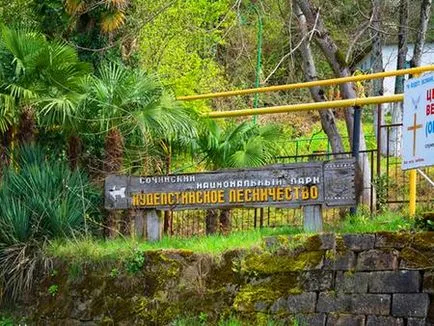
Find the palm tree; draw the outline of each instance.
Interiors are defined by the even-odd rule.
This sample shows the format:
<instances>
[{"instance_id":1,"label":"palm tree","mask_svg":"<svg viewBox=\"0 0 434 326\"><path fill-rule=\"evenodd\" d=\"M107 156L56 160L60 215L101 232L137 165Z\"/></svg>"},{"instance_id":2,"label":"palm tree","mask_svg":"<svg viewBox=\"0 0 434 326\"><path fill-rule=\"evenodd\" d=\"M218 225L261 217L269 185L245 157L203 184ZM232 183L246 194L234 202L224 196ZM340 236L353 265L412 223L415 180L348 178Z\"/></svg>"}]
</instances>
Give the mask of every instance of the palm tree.
<instances>
[{"instance_id":1,"label":"palm tree","mask_svg":"<svg viewBox=\"0 0 434 326\"><path fill-rule=\"evenodd\" d=\"M93 0L89 1L83 0L66 0L65 2L66 10L72 17L76 19L77 29L82 30L88 30L92 28L97 24L103 33L109 33L119 29L125 22L125 12L130 2L129 0L105 0L99 1Z\"/></svg>"},{"instance_id":2,"label":"palm tree","mask_svg":"<svg viewBox=\"0 0 434 326\"><path fill-rule=\"evenodd\" d=\"M264 165L272 161L273 156L279 151L279 140L281 136L280 130L277 126L271 125L260 126L249 122L244 122L238 125L231 125L224 129L217 124L213 119L206 122L197 143L198 149L204 157L207 167L213 170L232 167L236 168L247 167L256 167ZM208 210L206 220L206 234L214 233L216 230L217 210ZM220 224L224 233L228 232L230 228L230 210L223 208L220 212Z\"/></svg>"},{"instance_id":3,"label":"palm tree","mask_svg":"<svg viewBox=\"0 0 434 326\"><path fill-rule=\"evenodd\" d=\"M150 75L141 70L128 68L119 64L109 63L101 66L97 74L90 79L88 85L88 99L86 105L92 118L97 122L97 129L105 134L105 156L103 169L105 173L118 173L122 170L125 148L133 147L143 153L149 154L149 148L155 148L155 144L164 139L173 139L180 135L194 135L195 131L189 111L181 107L175 100L172 94L166 92L156 76ZM109 235L114 236L117 228L116 215L108 216Z\"/></svg>"},{"instance_id":4,"label":"palm tree","mask_svg":"<svg viewBox=\"0 0 434 326\"><path fill-rule=\"evenodd\" d=\"M17 140L22 144L33 141L36 123L50 128L61 125L67 129L71 129L75 122L74 117L80 101L84 99L81 88L82 80L91 70L90 65L79 61L76 51L65 43L57 41L47 41L42 34L27 30L16 30L3 27L1 31L0 46L0 61L2 65L0 72L0 111L5 114L0 119L0 131L4 133L9 129L12 136L12 141Z\"/></svg>"}]
</instances>

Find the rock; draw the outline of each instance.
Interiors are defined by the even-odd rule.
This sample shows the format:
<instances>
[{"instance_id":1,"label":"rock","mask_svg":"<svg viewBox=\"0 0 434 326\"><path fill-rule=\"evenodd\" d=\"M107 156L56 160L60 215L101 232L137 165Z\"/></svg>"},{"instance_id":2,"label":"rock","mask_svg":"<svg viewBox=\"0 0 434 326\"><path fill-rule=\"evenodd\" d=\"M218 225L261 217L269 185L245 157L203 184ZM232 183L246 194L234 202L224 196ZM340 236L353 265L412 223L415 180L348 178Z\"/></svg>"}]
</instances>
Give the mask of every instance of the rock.
<instances>
[{"instance_id":1,"label":"rock","mask_svg":"<svg viewBox=\"0 0 434 326\"><path fill-rule=\"evenodd\" d=\"M412 235L408 233L386 232L377 232L376 235L375 244L375 248L397 248L395 249L403 248L410 245L413 239Z\"/></svg>"},{"instance_id":2,"label":"rock","mask_svg":"<svg viewBox=\"0 0 434 326\"><path fill-rule=\"evenodd\" d=\"M335 287L336 291L346 293L367 293L368 287L369 273L349 272L337 272L336 276Z\"/></svg>"},{"instance_id":3,"label":"rock","mask_svg":"<svg viewBox=\"0 0 434 326\"><path fill-rule=\"evenodd\" d=\"M371 315L367 317L367 321L366 326L404 326L404 322L403 318L398 318L387 316L379 316Z\"/></svg>"},{"instance_id":4,"label":"rock","mask_svg":"<svg viewBox=\"0 0 434 326\"><path fill-rule=\"evenodd\" d=\"M408 318L407 321L407 326L422 326L429 325L426 322L426 320L422 318Z\"/></svg>"},{"instance_id":5,"label":"rock","mask_svg":"<svg viewBox=\"0 0 434 326\"><path fill-rule=\"evenodd\" d=\"M414 235L414 239L412 247L413 247L418 250L434 250L434 232L419 232Z\"/></svg>"},{"instance_id":6,"label":"rock","mask_svg":"<svg viewBox=\"0 0 434 326\"><path fill-rule=\"evenodd\" d=\"M327 326L364 326L365 324L365 316L363 315L340 314L329 314L327 320Z\"/></svg>"},{"instance_id":7,"label":"rock","mask_svg":"<svg viewBox=\"0 0 434 326\"><path fill-rule=\"evenodd\" d=\"M434 272L432 271L428 272L426 272L424 273L423 284L423 292L427 293L434 294Z\"/></svg>"},{"instance_id":8,"label":"rock","mask_svg":"<svg viewBox=\"0 0 434 326\"><path fill-rule=\"evenodd\" d=\"M414 293L419 291L421 279L420 271L414 271L402 270L400 271L394 271L374 272L370 273L369 282L369 293Z\"/></svg>"},{"instance_id":9,"label":"rock","mask_svg":"<svg viewBox=\"0 0 434 326\"><path fill-rule=\"evenodd\" d=\"M347 249L354 251L361 251L370 249L374 248L375 240L375 235L371 234L346 234L348 235L343 235L342 238L344 244Z\"/></svg>"},{"instance_id":10,"label":"rock","mask_svg":"<svg viewBox=\"0 0 434 326\"><path fill-rule=\"evenodd\" d=\"M315 292L307 292L297 295L291 295L287 297L287 311L290 313L304 313L315 312L316 294Z\"/></svg>"},{"instance_id":11,"label":"rock","mask_svg":"<svg viewBox=\"0 0 434 326\"><path fill-rule=\"evenodd\" d=\"M383 294L356 294L352 296L351 307L350 312L357 314L365 314L386 315L390 315L390 310L391 296Z\"/></svg>"},{"instance_id":12,"label":"rock","mask_svg":"<svg viewBox=\"0 0 434 326\"><path fill-rule=\"evenodd\" d=\"M428 294L424 293L418 293L414 294L393 294L392 305L392 315L398 317L418 317L425 318L427 315L429 302L430 302Z\"/></svg>"},{"instance_id":13,"label":"rock","mask_svg":"<svg viewBox=\"0 0 434 326\"><path fill-rule=\"evenodd\" d=\"M369 294L340 294L332 292L324 292L319 294L319 297L317 305L317 312L324 312L348 313L359 314L365 314L388 315L390 312L391 295Z\"/></svg>"},{"instance_id":14,"label":"rock","mask_svg":"<svg viewBox=\"0 0 434 326\"><path fill-rule=\"evenodd\" d=\"M323 312L327 313L332 312L350 312L351 308L351 295L342 294L338 294L335 292L332 291L328 292L323 292L319 293L319 295L316 310L317 308L317 312Z\"/></svg>"},{"instance_id":15,"label":"rock","mask_svg":"<svg viewBox=\"0 0 434 326\"><path fill-rule=\"evenodd\" d=\"M401 250L400 256L401 258L400 268L403 269L409 268L410 269L420 269L431 268L434 264L434 250L423 250L412 248L407 248L407 247Z\"/></svg>"},{"instance_id":16,"label":"rock","mask_svg":"<svg viewBox=\"0 0 434 326\"><path fill-rule=\"evenodd\" d=\"M396 270L398 267L398 252L394 251L384 251L376 249L365 251L360 253L357 260L356 271L369 271L392 270Z\"/></svg>"},{"instance_id":17,"label":"rock","mask_svg":"<svg viewBox=\"0 0 434 326\"><path fill-rule=\"evenodd\" d=\"M293 320L293 324L299 325L320 326L324 326L326 322L326 314L320 313L315 313L311 314L300 314L296 315L293 319L296 319L296 324Z\"/></svg>"},{"instance_id":18,"label":"rock","mask_svg":"<svg viewBox=\"0 0 434 326\"><path fill-rule=\"evenodd\" d=\"M301 287L304 291L321 291L328 290L332 288L333 280L333 271L315 270L313 271L309 271L301 273L298 279Z\"/></svg>"},{"instance_id":19,"label":"rock","mask_svg":"<svg viewBox=\"0 0 434 326\"><path fill-rule=\"evenodd\" d=\"M326 270L342 270L340 271L354 270L356 261L356 257L354 252L350 251L339 251L335 252L334 250L329 250L326 252L326 256L323 269Z\"/></svg>"}]
</instances>

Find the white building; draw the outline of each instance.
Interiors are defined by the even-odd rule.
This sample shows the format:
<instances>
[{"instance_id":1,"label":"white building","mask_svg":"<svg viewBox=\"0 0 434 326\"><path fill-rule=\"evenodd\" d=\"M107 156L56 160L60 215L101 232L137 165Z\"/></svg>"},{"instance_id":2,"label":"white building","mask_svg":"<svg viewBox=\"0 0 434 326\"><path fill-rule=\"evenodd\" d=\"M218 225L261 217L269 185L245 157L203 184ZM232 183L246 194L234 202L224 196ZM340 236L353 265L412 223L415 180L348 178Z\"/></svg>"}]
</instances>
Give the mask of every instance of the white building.
<instances>
[{"instance_id":1,"label":"white building","mask_svg":"<svg viewBox=\"0 0 434 326\"><path fill-rule=\"evenodd\" d=\"M383 45L382 54L383 52L383 61L384 71L396 70L397 63L398 49L397 44L393 44L389 45ZM434 43L433 42L429 43L425 43L423 54L421 60L421 65L430 65L434 64ZM357 66L362 70L366 72L372 71L372 66L374 59L371 52L363 58ZM395 77L388 77L384 79L384 95L390 95L394 94L395 81ZM408 62L412 58L414 45L409 43L408 47L407 58Z\"/></svg>"}]
</instances>

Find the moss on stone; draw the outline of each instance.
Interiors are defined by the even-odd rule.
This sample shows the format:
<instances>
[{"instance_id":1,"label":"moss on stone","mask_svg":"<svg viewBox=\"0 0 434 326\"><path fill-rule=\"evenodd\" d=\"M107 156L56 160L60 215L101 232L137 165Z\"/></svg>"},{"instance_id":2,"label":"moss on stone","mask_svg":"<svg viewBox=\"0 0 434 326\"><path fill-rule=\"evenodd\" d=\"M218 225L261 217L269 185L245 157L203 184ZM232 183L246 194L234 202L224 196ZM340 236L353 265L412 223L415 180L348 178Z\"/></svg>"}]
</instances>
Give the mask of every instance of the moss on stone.
<instances>
[{"instance_id":1,"label":"moss on stone","mask_svg":"<svg viewBox=\"0 0 434 326\"><path fill-rule=\"evenodd\" d=\"M293 255L289 254L283 255L274 255L268 252L266 252L259 254L252 254L247 256L244 261L243 269L247 271L262 274L268 274L299 271L320 268L323 260L323 251L314 251L310 252L303 252Z\"/></svg>"},{"instance_id":2,"label":"moss on stone","mask_svg":"<svg viewBox=\"0 0 434 326\"><path fill-rule=\"evenodd\" d=\"M258 283L251 283L241 287L234 300L233 307L237 312L247 312L252 313L259 309L254 305L258 304L264 306L268 309L270 305L280 298L289 295L294 295L302 293L301 285L296 273L281 273L270 277L266 281Z\"/></svg>"},{"instance_id":3,"label":"moss on stone","mask_svg":"<svg viewBox=\"0 0 434 326\"><path fill-rule=\"evenodd\" d=\"M434 249L434 232L419 232L414 235L414 238L413 245L416 249L429 250Z\"/></svg>"},{"instance_id":4,"label":"moss on stone","mask_svg":"<svg viewBox=\"0 0 434 326\"><path fill-rule=\"evenodd\" d=\"M408 247L402 250L400 254L403 266L407 268L421 268L419 269L432 268L434 265L434 252L431 250L427 251L423 251Z\"/></svg>"},{"instance_id":5,"label":"moss on stone","mask_svg":"<svg viewBox=\"0 0 434 326\"><path fill-rule=\"evenodd\" d=\"M335 250L337 251L344 252L348 250L348 248L345 243L342 236L340 235L336 235L336 246Z\"/></svg>"},{"instance_id":6,"label":"moss on stone","mask_svg":"<svg viewBox=\"0 0 434 326\"><path fill-rule=\"evenodd\" d=\"M376 235L376 246L379 247L391 247L400 248L411 245L413 238L413 234L409 233L389 232L383 231L385 232L378 232L374 235Z\"/></svg>"}]
</instances>

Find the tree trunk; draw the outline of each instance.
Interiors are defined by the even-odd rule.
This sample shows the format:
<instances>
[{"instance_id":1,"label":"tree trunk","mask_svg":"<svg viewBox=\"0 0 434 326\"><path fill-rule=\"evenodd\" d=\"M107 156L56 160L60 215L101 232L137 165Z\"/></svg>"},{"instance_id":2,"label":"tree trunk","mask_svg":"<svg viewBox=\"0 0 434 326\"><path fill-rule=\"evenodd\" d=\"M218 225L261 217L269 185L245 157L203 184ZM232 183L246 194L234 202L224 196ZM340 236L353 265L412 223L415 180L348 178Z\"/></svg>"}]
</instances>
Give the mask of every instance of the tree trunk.
<instances>
[{"instance_id":1,"label":"tree trunk","mask_svg":"<svg viewBox=\"0 0 434 326\"><path fill-rule=\"evenodd\" d=\"M372 45L372 54L373 62L372 67L373 73L383 72L384 68L383 63L383 38L382 31L381 8L382 0L372 0L372 8L373 8L371 33ZM384 123L384 108L382 104L378 104L375 109L373 118L375 135L378 140L378 125ZM373 89L372 96L382 96L384 93L384 78L381 78L372 80L372 87ZM380 137L381 142L379 152L382 154L386 154L387 146L385 133L380 129L381 134ZM378 118L380 112L380 122Z\"/></svg>"},{"instance_id":2,"label":"tree trunk","mask_svg":"<svg viewBox=\"0 0 434 326\"><path fill-rule=\"evenodd\" d=\"M399 13L399 21L398 44L397 70L405 68L406 61L406 57L408 50L407 46L408 32L408 0L400 0ZM401 128L394 127L391 131L390 141L389 146L391 155L396 156L400 156L401 152L401 138L402 132ZM392 117L392 124L402 123L403 107L403 103L401 102L393 106ZM404 89L404 76L396 76L395 81L395 94L403 93Z\"/></svg>"},{"instance_id":3,"label":"tree trunk","mask_svg":"<svg viewBox=\"0 0 434 326\"><path fill-rule=\"evenodd\" d=\"M31 107L25 107L22 111L19 118L19 124L17 134L18 145L30 144L29 143L33 142L36 128L35 123L34 113Z\"/></svg>"},{"instance_id":4,"label":"tree trunk","mask_svg":"<svg viewBox=\"0 0 434 326\"><path fill-rule=\"evenodd\" d=\"M170 211L164 211L163 233L163 234L167 234L170 232L171 228L172 221L171 219L172 215ZM169 149L165 159L166 171L166 175L168 175L170 174L171 162L171 154L170 145L167 145L168 150Z\"/></svg>"},{"instance_id":5,"label":"tree trunk","mask_svg":"<svg viewBox=\"0 0 434 326\"><path fill-rule=\"evenodd\" d=\"M318 80L314 59L311 51L307 26L306 19L295 0L293 2L294 13L298 19L298 25L301 36L303 40L300 47L300 51L302 56L304 71L304 77L306 81ZM333 153L341 153L345 152L341 137L337 128L335 118L331 109L319 110L322 127L327 135L331 145ZM309 88L311 95L315 102L322 102L326 101L323 90L318 86Z\"/></svg>"},{"instance_id":6,"label":"tree trunk","mask_svg":"<svg viewBox=\"0 0 434 326\"><path fill-rule=\"evenodd\" d=\"M308 0L295 0L306 18L307 25L309 29L315 28L315 39L337 77L349 77L351 73L342 51L337 46L335 42L331 37L320 16L318 10L314 8ZM362 179L363 189L361 198L361 202L369 205L371 196L371 171L368 156L362 153L359 160L359 172L358 177ZM345 109L345 119L350 142L352 145L353 125L354 121L353 117L354 111L353 107ZM345 83L340 86L342 96L346 99L352 99L358 97L352 83ZM366 150L366 144L364 136L363 128L360 129L360 151Z\"/></svg>"},{"instance_id":7,"label":"tree trunk","mask_svg":"<svg viewBox=\"0 0 434 326\"><path fill-rule=\"evenodd\" d=\"M77 169L79 166L79 162L81 157L82 151L82 143L80 137L76 135L72 135L68 137L68 156L70 168L73 170Z\"/></svg>"},{"instance_id":8,"label":"tree trunk","mask_svg":"<svg viewBox=\"0 0 434 326\"><path fill-rule=\"evenodd\" d=\"M216 233L217 229L217 225L218 211L217 209L208 209L206 212L205 229L206 227L206 235L208 235Z\"/></svg>"},{"instance_id":9,"label":"tree trunk","mask_svg":"<svg viewBox=\"0 0 434 326\"><path fill-rule=\"evenodd\" d=\"M123 145L124 147L123 137L119 129L113 127L108 133L106 137L105 144L105 153L104 170L106 174L119 173L122 166L123 160ZM119 227L120 221L122 214L118 211L107 211L106 228L106 235L112 238L115 237L119 234Z\"/></svg>"},{"instance_id":10,"label":"tree trunk","mask_svg":"<svg viewBox=\"0 0 434 326\"><path fill-rule=\"evenodd\" d=\"M421 65L421 59L425 42L427 29L430 17L431 10L432 0L422 0L420 14L420 19L418 31L414 47L413 56L410 63L412 67L417 67Z\"/></svg>"},{"instance_id":11,"label":"tree trunk","mask_svg":"<svg viewBox=\"0 0 434 326\"><path fill-rule=\"evenodd\" d=\"M226 235L230 233L231 227L231 210L229 209L223 209L221 210L220 211L220 224L221 232Z\"/></svg>"}]
</instances>

